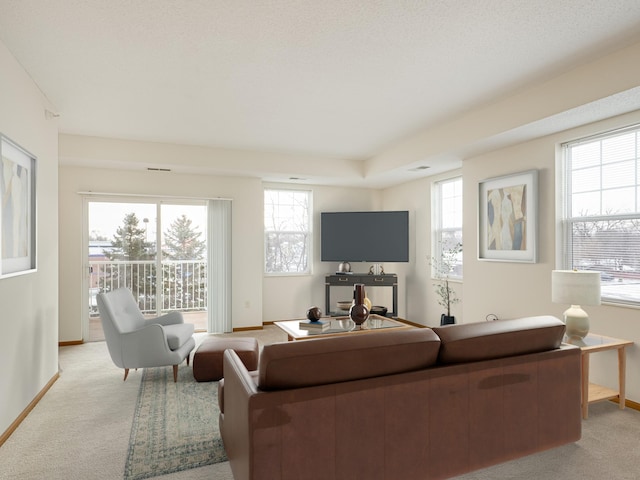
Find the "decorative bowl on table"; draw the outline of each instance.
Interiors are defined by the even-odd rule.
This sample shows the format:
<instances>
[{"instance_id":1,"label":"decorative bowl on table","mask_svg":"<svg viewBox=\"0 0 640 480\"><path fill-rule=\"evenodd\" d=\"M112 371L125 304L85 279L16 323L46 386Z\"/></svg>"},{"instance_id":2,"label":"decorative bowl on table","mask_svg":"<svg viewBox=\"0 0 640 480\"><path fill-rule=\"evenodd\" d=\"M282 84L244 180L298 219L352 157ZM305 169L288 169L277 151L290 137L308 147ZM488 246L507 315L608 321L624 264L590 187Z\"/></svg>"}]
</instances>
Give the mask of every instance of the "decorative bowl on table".
<instances>
[{"instance_id":1,"label":"decorative bowl on table","mask_svg":"<svg viewBox=\"0 0 640 480\"><path fill-rule=\"evenodd\" d=\"M349 310L352 305L352 301L338 301L336 305L338 310L346 311L350 311Z\"/></svg>"}]
</instances>

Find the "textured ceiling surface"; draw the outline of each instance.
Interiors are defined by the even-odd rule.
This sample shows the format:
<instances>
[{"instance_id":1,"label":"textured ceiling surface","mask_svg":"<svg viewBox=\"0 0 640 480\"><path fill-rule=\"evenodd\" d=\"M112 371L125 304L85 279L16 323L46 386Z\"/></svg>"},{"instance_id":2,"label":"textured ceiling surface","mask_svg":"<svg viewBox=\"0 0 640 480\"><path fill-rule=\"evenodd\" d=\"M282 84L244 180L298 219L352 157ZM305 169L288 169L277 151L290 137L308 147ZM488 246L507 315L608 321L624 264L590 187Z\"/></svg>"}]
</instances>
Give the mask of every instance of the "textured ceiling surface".
<instances>
[{"instance_id":1,"label":"textured ceiling surface","mask_svg":"<svg viewBox=\"0 0 640 480\"><path fill-rule=\"evenodd\" d=\"M255 1L219 0L67 0L55 2L40 0L0 0L0 38L50 101L59 117L59 130L64 133L260 151L324 155L341 159L364 160L410 135L505 96L638 40L640 29L640 2L620 0L259 0Z\"/></svg>"}]
</instances>

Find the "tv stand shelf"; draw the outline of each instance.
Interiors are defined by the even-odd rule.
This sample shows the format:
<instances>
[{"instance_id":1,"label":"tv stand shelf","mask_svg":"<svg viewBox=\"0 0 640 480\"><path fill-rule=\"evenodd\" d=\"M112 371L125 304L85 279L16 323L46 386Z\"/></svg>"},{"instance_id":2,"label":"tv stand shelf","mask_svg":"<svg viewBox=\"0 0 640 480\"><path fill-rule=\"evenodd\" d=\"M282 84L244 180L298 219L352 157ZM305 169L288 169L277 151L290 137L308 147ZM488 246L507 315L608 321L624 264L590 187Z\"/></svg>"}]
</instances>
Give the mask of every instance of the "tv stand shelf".
<instances>
[{"instance_id":1,"label":"tv stand shelf","mask_svg":"<svg viewBox=\"0 0 640 480\"><path fill-rule=\"evenodd\" d=\"M354 273L352 274L333 274L325 276L325 310L326 314L332 316L339 315L345 315L345 311L332 312L331 303L331 287L345 286L349 286L353 287L354 284L359 283L363 284L367 287L389 287L393 289L393 306L392 310L387 312L387 316L396 318L398 315L398 278L396 274L385 274L377 275L362 273L363 274Z\"/></svg>"}]
</instances>

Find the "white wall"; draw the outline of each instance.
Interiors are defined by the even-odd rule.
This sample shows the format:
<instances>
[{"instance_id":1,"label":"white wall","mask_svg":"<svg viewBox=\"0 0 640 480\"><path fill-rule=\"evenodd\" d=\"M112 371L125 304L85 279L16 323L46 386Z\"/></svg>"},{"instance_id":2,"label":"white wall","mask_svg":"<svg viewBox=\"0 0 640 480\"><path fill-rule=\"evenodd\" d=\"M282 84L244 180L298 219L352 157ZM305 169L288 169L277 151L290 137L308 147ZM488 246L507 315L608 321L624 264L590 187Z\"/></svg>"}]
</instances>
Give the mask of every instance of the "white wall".
<instances>
[{"instance_id":1,"label":"white wall","mask_svg":"<svg viewBox=\"0 0 640 480\"><path fill-rule=\"evenodd\" d=\"M385 190L383 196L384 210L408 210L410 214L410 261L406 263L397 263L391 268L399 274L399 290L400 316L414 323L429 326L435 326L440 324L440 315L445 312L443 307L438 304L438 298L435 292L434 282L431 277L430 259L431 255L431 192L433 182L458 176L462 173L459 169L443 174L410 182ZM462 303L452 305L451 313L456 317L456 323L463 323L464 319L461 307ZM463 301L463 283L453 282L450 284L459 298ZM464 260L466 266L466 256Z\"/></svg>"},{"instance_id":2,"label":"white wall","mask_svg":"<svg viewBox=\"0 0 640 480\"><path fill-rule=\"evenodd\" d=\"M0 41L0 131L5 135L37 157L37 272L8 278L0 279L0 291L2 346L0 353L0 434L6 431L36 396L56 374L58 369L58 284L57 280L58 262L58 209L57 185L58 171L57 144L57 125L55 120L47 120L43 112L48 105L37 87Z\"/></svg>"},{"instance_id":3,"label":"white wall","mask_svg":"<svg viewBox=\"0 0 640 480\"><path fill-rule=\"evenodd\" d=\"M81 242L83 230L83 196L77 192L95 192L212 198L232 198L232 308L234 329L262 325L262 240L263 236L262 185L261 180L250 178L175 174L165 172L125 171L64 166L60 168L60 314L60 342L77 341L83 339L82 284L83 267L87 257L83 253ZM147 144L140 142L136 144L138 156L148 155ZM64 136L65 143L74 142L72 137Z\"/></svg>"}]
</instances>

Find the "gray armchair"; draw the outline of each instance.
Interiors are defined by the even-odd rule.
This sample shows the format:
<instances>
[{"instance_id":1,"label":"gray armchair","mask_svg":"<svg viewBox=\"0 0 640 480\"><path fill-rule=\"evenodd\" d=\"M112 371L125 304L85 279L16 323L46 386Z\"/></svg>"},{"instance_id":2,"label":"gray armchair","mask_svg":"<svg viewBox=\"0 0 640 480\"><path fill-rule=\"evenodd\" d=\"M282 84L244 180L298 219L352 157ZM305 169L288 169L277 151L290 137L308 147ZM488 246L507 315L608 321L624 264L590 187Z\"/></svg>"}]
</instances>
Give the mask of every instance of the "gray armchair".
<instances>
[{"instance_id":1,"label":"gray armchair","mask_svg":"<svg viewBox=\"0 0 640 480\"><path fill-rule=\"evenodd\" d=\"M189 354L195 348L194 331L194 324L185 324L181 312L170 312L157 318L145 319L138 307L130 290L126 288L119 288L110 292L97 294L97 303L108 349L111 357L116 366L125 369L124 380L126 380L130 368L159 367L173 365L174 382L177 381L178 366L186 358L189 365Z\"/></svg>"}]
</instances>

